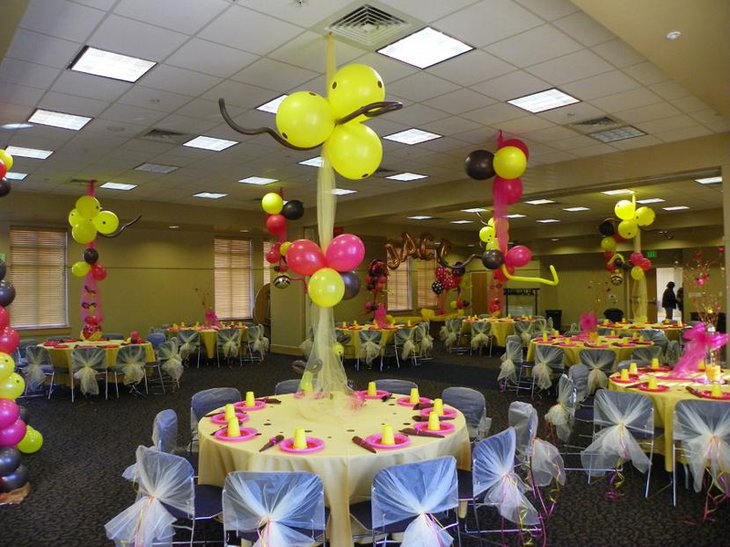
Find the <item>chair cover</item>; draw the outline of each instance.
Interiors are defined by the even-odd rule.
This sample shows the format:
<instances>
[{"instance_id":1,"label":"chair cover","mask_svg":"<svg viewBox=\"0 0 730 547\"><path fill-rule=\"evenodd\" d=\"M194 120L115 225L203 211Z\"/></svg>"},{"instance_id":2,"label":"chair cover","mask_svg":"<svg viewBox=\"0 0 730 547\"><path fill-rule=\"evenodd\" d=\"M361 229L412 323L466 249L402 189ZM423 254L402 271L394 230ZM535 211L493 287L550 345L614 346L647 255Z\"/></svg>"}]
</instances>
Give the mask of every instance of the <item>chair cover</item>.
<instances>
[{"instance_id":1,"label":"chair cover","mask_svg":"<svg viewBox=\"0 0 730 547\"><path fill-rule=\"evenodd\" d=\"M359 357L363 358L368 365L381 353L382 332L376 330L359 330L358 334L360 345Z\"/></svg>"},{"instance_id":2,"label":"chair cover","mask_svg":"<svg viewBox=\"0 0 730 547\"><path fill-rule=\"evenodd\" d=\"M569 328L564 332L565 336L573 336L577 335L581 333L581 330L578 324L574 322L570 324Z\"/></svg>"},{"instance_id":3,"label":"chair cover","mask_svg":"<svg viewBox=\"0 0 730 547\"><path fill-rule=\"evenodd\" d=\"M277 395L296 393L299 389L301 381L300 379L291 379L278 382L275 387L274 394Z\"/></svg>"},{"instance_id":4,"label":"chair cover","mask_svg":"<svg viewBox=\"0 0 730 547\"><path fill-rule=\"evenodd\" d=\"M52 365L49 354L47 349L41 346L29 346L25 347L26 366L25 380L29 390L34 391L41 387L45 381L45 370L52 371Z\"/></svg>"},{"instance_id":5,"label":"chair cover","mask_svg":"<svg viewBox=\"0 0 730 547\"><path fill-rule=\"evenodd\" d=\"M194 503L193 468L184 458L139 445L136 452L136 478L138 485L137 501L105 524L106 536L118 545L134 545L138 546L157 545L170 545L174 534L173 523L177 519L166 509L165 504L192 516L195 510Z\"/></svg>"},{"instance_id":6,"label":"chair cover","mask_svg":"<svg viewBox=\"0 0 730 547\"><path fill-rule=\"evenodd\" d=\"M643 329L638 332L645 340L653 342L655 346L659 346L661 349L661 353L665 352L669 341L664 331L657 329Z\"/></svg>"},{"instance_id":7,"label":"chair cover","mask_svg":"<svg viewBox=\"0 0 730 547\"><path fill-rule=\"evenodd\" d=\"M486 414L486 403L484 395L480 392L470 388L464 387L450 387L443 390L441 397L444 404L448 404L463 413L466 421L470 439L480 440L487 437L492 421Z\"/></svg>"},{"instance_id":8,"label":"chair cover","mask_svg":"<svg viewBox=\"0 0 730 547\"><path fill-rule=\"evenodd\" d=\"M177 413L172 409L166 409L157 413L154 419L153 424L152 436L153 446L162 452L169 453L173 453L177 446L178 420Z\"/></svg>"},{"instance_id":9,"label":"chair cover","mask_svg":"<svg viewBox=\"0 0 730 547\"><path fill-rule=\"evenodd\" d=\"M117 353L116 358L115 369L119 369L124 376L123 381L124 385L129 385L136 384L143 380L145 375L145 370L146 356L144 347L140 345L134 345L122 346Z\"/></svg>"},{"instance_id":10,"label":"chair cover","mask_svg":"<svg viewBox=\"0 0 730 547\"><path fill-rule=\"evenodd\" d=\"M551 370L563 370L563 349L560 347L544 345L537 345L535 353L535 363L532 370L533 380L541 390L546 390L552 386Z\"/></svg>"},{"instance_id":11,"label":"chair cover","mask_svg":"<svg viewBox=\"0 0 730 547\"><path fill-rule=\"evenodd\" d=\"M407 359L411 356L417 354L417 350L418 350L415 339L415 328L401 328L395 332L394 338L396 347L396 351L399 346L402 347L401 356L404 360Z\"/></svg>"},{"instance_id":12,"label":"chair cover","mask_svg":"<svg viewBox=\"0 0 730 547\"><path fill-rule=\"evenodd\" d=\"M508 423L510 427L514 428L516 439L516 448L521 460L527 460L531 453L533 442L536 436L539 421L536 409L529 403L519 401L515 401L510 404L508 412Z\"/></svg>"},{"instance_id":13,"label":"chair cover","mask_svg":"<svg viewBox=\"0 0 730 547\"><path fill-rule=\"evenodd\" d=\"M569 367L568 372L569 377L573 382L576 392L576 402L579 403L583 401L588 397L589 393L588 389L589 367L582 363L578 363Z\"/></svg>"},{"instance_id":14,"label":"chair cover","mask_svg":"<svg viewBox=\"0 0 730 547\"><path fill-rule=\"evenodd\" d=\"M721 401L705 401L683 400L678 402L675 408L673 438L681 444L692 473L695 492L701 491L704 471L707 468L714 483L726 496L730 495L730 425L730 405Z\"/></svg>"},{"instance_id":15,"label":"chair cover","mask_svg":"<svg viewBox=\"0 0 730 547\"><path fill-rule=\"evenodd\" d=\"M599 325L596 330L599 335L604 336L611 335L611 331L615 330L610 327L604 327Z\"/></svg>"},{"instance_id":16,"label":"chair cover","mask_svg":"<svg viewBox=\"0 0 730 547\"><path fill-rule=\"evenodd\" d=\"M634 349L632 353L631 360L636 361L640 366L650 364L653 358L657 358L661 359L662 353L662 348L659 346L651 346L647 347L642 347Z\"/></svg>"},{"instance_id":17,"label":"chair cover","mask_svg":"<svg viewBox=\"0 0 730 547\"><path fill-rule=\"evenodd\" d=\"M99 390L97 379L97 374L101 374L106 372L106 354L103 348L96 347L82 348L78 347L73 349L71 353L73 374L74 378L79 379L80 389L83 394L99 395Z\"/></svg>"},{"instance_id":18,"label":"chair cover","mask_svg":"<svg viewBox=\"0 0 730 547\"><path fill-rule=\"evenodd\" d=\"M350 343L352 339L352 337L349 333L341 331L339 331L339 330L335 332L335 338L337 342L344 345Z\"/></svg>"},{"instance_id":19,"label":"chair cover","mask_svg":"<svg viewBox=\"0 0 730 547\"><path fill-rule=\"evenodd\" d=\"M270 343L268 338L264 336L264 329L263 325L259 324L257 325L253 325L248 328L248 338L252 345L253 350L259 352L263 356L268 352Z\"/></svg>"},{"instance_id":20,"label":"chair cover","mask_svg":"<svg viewBox=\"0 0 730 547\"><path fill-rule=\"evenodd\" d=\"M548 411L545 416L546 421L555 427L559 439L565 442L567 442L572 432L576 406L576 392L573 380L564 374L560 376L557 401Z\"/></svg>"},{"instance_id":21,"label":"chair cover","mask_svg":"<svg viewBox=\"0 0 730 547\"><path fill-rule=\"evenodd\" d=\"M199 351L200 347L200 336L198 331L189 329L187 330L180 330L178 333L179 347L179 351L182 358L184 360L188 359L190 355Z\"/></svg>"},{"instance_id":22,"label":"chair cover","mask_svg":"<svg viewBox=\"0 0 730 547\"><path fill-rule=\"evenodd\" d=\"M539 515L524 493L528 490L527 486L515 472L514 467L516 440L515 428L509 428L478 443L474 449L472 470L473 480L473 495L475 499L484 492L484 502L497 508L501 516L510 521L522 525L535 525L539 523Z\"/></svg>"},{"instance_id":23,"label":"chair cover","mask_svg":"<svg viewBox=\"0 0 730 547\"><path fill-rule=\"evenodd\" d=\"M410 395L411 389L418 388L418 385L412 381L396 379L379 379L374 381L378 390L382 390L397 394Z\"/></svg>"},{"instance_id":24,"label":"chair cover","mask_svg":"<svg viewBox=\"0 0 730 547\"><path fill-rule=\"evenodd\" d=\"M449 347L458 346L459 340L461 336L461 331L463 319L459 318L448 320L446 322L447 333L445 338L444 343L447 348Z\"/></svg>"},{"instance_id":25,"label":"chair cover","mask_svg":"<svg viewBox=\"0 0 730 547\"><path fill-rule=\"evenodd\" d=\"M191 448L197 444L198 434L198 422L204 416L214 410L220 408L229 403L233 403L241 401L241 394L238 389L230 387L220 387L207 389L196 393L191 397L191 412L190 416L191 432Z\"/></svg>"},{"instance_id":26,"label":"chair cover","mask_svg":"<svg viewBox=\"0 0 730 547\"><path fill-rule=\"evenodd\" d=\"M147 341L152 344L155 348L166 341L167 339L164 331L150 331L147 337Z\"/></svg>"},{"instance_id":27,"label":"chair cover","mask_svg":"<svg viewBox=\"0 0 730 547\"><path fill-rule=\"evenodd\" d=\"M422 322L417 325L416 340L419 346L419 356L426 356L430 354L433 348L433 338L430 334L430 326L429 322Z\"/></svg>"},{"instance_id":28,"label":"chair cover","mask_svg":"<svg viewBox=\"0 0 730 547\"><path fill-rule=\"evenodd\" d=\"M323 488L321 480L316 474L300 472L231 472L226 476L222 500L225 529L246 532L258 531L259 537L253 547L294 546L314 545L314 538L295 529L301 529L321 531L325 529L325 518Z\"/></svg>"},{"instance_id":29,"label":"chair cover","mask_svg":"<svg viewBox=\"0 0 730 547\"><path fill-rule=\"evenodd\" d=\"M555 330L554 325L553 317L548 317L546 321L546 325L548 333L552 333Z\"/></svg>"},{"instance_id":30,"label":"chair cover","mask_svg":"<svg viewBox=\"0 0 730 547\"><path fill-rule=\"evenodd\" d=\"M491 337L491 324L486 321L475 321L470 324L471 328L471 348L474 350L478 350L483 347L487 347L490 343Z\"/></svg>"},{"instance_id":31,"label":"chair cover","mask_svg":"<svg viewBox=\"0 0 730 547\"><path fill-rule=\"evenodd\" d=\"M667 347L665 351L665 360L666 364L671 365L675 365L679 360L681 356L681 349L679 341L675 340L668 341Z\"/></svg>"},{"instance_id":32,"label":"chair cover","mask_svg":"<svg viewBox=\"0 0 730 547\"><path fill-rule=\"evenodd\" d=\"M444 547L453 544L453 539L431 515L456 508L458 504L456 461L454 457L448 456L431 460L389 467L381 470L374 476L372 495L372 523L374 528L381 529L388 525L415 517L404 531L401 542L401 547Z\"/></svg>"},{"instance_id":33,"label":"chair cover","mask_svg":"<svg viewBox=\"0 0 730 547\"><path fill-rule=\"evenodd\" d=\"M221 356L227 359L237 357L239 356L242 336L240 329L232 328L225 329L222 329L216 332L216 342L218 351Z\"/></svg>"},{"instance_id":34,"label":"chair cover","mask_svg":"<svg viewBox=\"0 0 730 547\"><path fill-rule=\"evenodd\" d=\"M611 350L605 349L582 349L579 355L580 362L586 365L590 370L588 377L588 393L590 394L599 388L605 388L608 384L608 378L607 374L611 373L616 355Z\"/></svg>"},{"instance_id":35,"label":"chair cover","mask_svg":"<svg viewBox=\"0 0 730 547\"><path fill-rule=\"evenodd\" d=\"M637 393L611 391L603 389L596 393L594 408L594 425L603 427L594 434L593 442L581 452L581 460L590 475L603 475L606 469L614 468L618 460L631 461L636 468L645 473L651 464L632 433L640 433L644 437L653 435L654 431L653 405L649 398Z\"/></svg>"},{"instance_id":36,"label":"chair cover","mask_svg":"<svg viewBox=\"0 0 730 547\"><path fill-rule=\"evenodd\" d=\"M514 330L516 334L520 337L522 344L526 347L528 346L532 336L532 332L533 322L526 320L521 320L514 323Z\"/></svg>"},{"instance_id":37,"label":"chair cover","mask_svg":"<svg viewBox=\"0 0 730 547\"><path fill-rule=\"evenodd\" d=\"M553 480L562 485L565 484L566 475L565 474L564 461L558 449L552 444L539 438L535 438L533 442L532 451L532 455L530 461L530 468L532 480L536 486L545 487L551 484Z\"/></svg>"},{"instance_id":38,"label":"chair cover","mask_svg":"<svg viewBox=\"0 0 730 547\"><path fill-rule=\"evenodd\" d=\"M163 371L165 371L174 381L179 381L183 373L184 369L182 362L182 358L178 350L177 341L176 339L171 339L161 344L155 348L158 361Z\"/></svg>"},{"instance_id":39,"label":"chair cover","mask_svg":"<svg viewBox=\"0 0 730 547\"><path fill-rule=\"evenodd\" d=\"M501 357L500 371L498 377L498 382L504 379L517 384L517 366L521 365L523 361L523 353L522 342L519 336L515 335L510 335L506 337L505 348L505 352Z\"/></svg>"}]
</instances>

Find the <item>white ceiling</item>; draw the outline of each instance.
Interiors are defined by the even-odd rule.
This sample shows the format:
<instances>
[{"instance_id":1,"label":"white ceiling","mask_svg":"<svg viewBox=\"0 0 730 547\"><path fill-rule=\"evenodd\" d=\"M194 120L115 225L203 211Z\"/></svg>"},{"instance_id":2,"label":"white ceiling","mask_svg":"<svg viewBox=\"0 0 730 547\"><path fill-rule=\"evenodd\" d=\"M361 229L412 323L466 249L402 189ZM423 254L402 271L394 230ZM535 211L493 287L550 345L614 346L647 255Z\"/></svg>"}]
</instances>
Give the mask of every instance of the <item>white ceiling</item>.
<instances>
[{"instance_id":1,"label":"white ceiling","mask_svg":"<svg viewBox=\"0 0 730 547\"><path fill-rule=\"evenodd\" d=\"M14 190L79 195L83 187L69 181L91 179L139 184L132 192L99 191L99 196L256 210L263 192L283 187L287 198L313 203L316 169L296 164L318 153L287 150L267 136L244 137L230 129L221 118L216 100L223 96L236 122L245 127L275 126L274 116L253 109L281 94L305 89L324 94L325 43L322 28L364 2L333 0L31 0L0 65L0 124L25 121L37 107L95 118L80 132L41 126L21 131L0 130L0 144L54 150L47 161L17 158L13 170L30 174ZM339 199L352 200L464 179L463 160L475 148L494 149L497 131L522 139L530 146L530 166L591 156L730 131L729 121L568 0L383 0L369 3L412 21L411 31L427 25L473 45L476 50L424 70L386 58L369 48L339 41L336 46L337 64L366 63L378 70L386 83L386 99L402 101L404 109L367 122L381 136L413 127L443 134L443 138L411 147L383 140L383 169L428 174L422 182L393 182L377 176L358 182L338 179L338 186L359 192ZM66 68L85 45L155 61L159 64L135 84L72 72ZM607 115L645 131L646 136L603 145L570 124ZM507 104L506 100L556 86L580 99L581 103L534 115ZM182 147L180 143L199 134L240 141L239 145L218 153ZM174 141L142 139L142 135L155 128L185 133L185 137ZM133 170L145 162L178 166L167 176ZM264 188L239 184L237 180L250 176L278 178L280 182ZM211 203L191 196L200 191L227 193L227 197ZM703 189L690 199L711 202L718 189ZM531 181L530 193L540 193L539 181ZM415 199L412 214L422 214ZM677 47L669 40L662 47Z\"/></svg>"}]
</instances>

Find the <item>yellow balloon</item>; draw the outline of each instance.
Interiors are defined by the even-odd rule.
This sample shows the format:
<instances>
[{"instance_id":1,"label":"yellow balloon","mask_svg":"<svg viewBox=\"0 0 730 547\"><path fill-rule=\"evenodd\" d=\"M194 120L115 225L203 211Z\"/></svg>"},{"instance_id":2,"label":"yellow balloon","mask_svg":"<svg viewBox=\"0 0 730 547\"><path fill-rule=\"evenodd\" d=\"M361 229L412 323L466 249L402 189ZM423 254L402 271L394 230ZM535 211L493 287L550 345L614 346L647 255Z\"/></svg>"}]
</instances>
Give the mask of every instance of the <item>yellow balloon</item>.
<instances>
[{"instance_id":1,"label":"yellow balloon","mask_svg":"<svg viewBox=\"0 0 730 547\"><path fill-rule=\"evenodd\" d=\"M92 221L88 219L82 218L72 229L72 238L78 243L84 245L92 242L96 238L97 232Z\"/></svg>"},{"instance_id":2,"label":"yellow balloon","mask_svg":"<svg viewBox=\"0 0 730 547\"><path fill-rule=\"evenodd\" d=\"M481 241L487 243L491 241L495 236L495 228L489 225L481 228L479 232L479 237Z\"/></svg>"},{"instance_id":3,"label":"yellow balloon","mask_svg":"<svg viewBox=\"0 0 730 547\"><path fill-rule=\"evenodd\" d=\"M486 243L485 249L488 250L494 250L499 249L499 243L498 239L495 238L490 241Z\"/></svg>"},{"instance_id":4,"label":"yellow balloon","mask_svg":"<svg viewBox=\"0 0 730 547\"><path fill-rule=\"evenodd\" d=\"M334 128L334 120L327 100L315 93L308 91L298 91L288 96L280 105L276 114L276 125L279 132L288 142L297 147L308 148L320 145L329 137Z\"/></svg>"},{"instance_id":5,"label":"yellow balloon","mask_svg":"<svg viewBox=\"0 0 730 547\"><path fill-rule=\"evenodd\" d=\"M13 372L7 378L0 382L0 398L9 399L13 401L23 393L25 388L25 382L21 375Z\"/></svg>"},{"instance_id":6,"label":"yellow balloon","mask_svg":"<svg viewBox=\"0 0 730 547\"><path fill-rule=\"evenodd\" d=\"M89 272L91 268L89 264L83 261L79 261L74 263L71 269L73 275L77 277L82 277L86 276Z\"/></svg>"},{"instance_id":7,"label":"yellow balloon","mask_svg":"<svg viewBox=\"0 0 730 547\"><path fill-rule=\"evenodd\" d=\"M119 220L116 214L111 211L103 210L98 215L93 218L93 225L98 232L104 235L108 235L114 233L119 226Z\"/></svg>"},{"instance_id":8,"label":"yellow balloon","mask_svg":"<svg viewBox=\"0 0 730 547\"><path fill-rule=\"evenodd\" d=\"M372 67L360 64L352 64L341 68L335 75L329 86L328 99L335 120L341 119L362 107L372 103L384 101L385 97L385 87L381 77ZM360 115L355 121L362 121L368 119L365 115Z\"/></svg>"},{"instance_id":9,"label":"yellow balloon","mask_svg":"<svg viewBox=\"0 0 730 547\"><path fill-rule=\"evenodd\" d=\"M0 159L5 165L9 172L12 168L14 162L13 157L9 154L3 149L0 149Z\"/></svg>"},{"instance_id":10,"label":"yellow balloon","mask_svg":"<svg viewBox=\"0 0 730 547\"><path fill-rule=\"evenodd\" d=\"M282 256L286 256L287 253L292 243L288 241L281 243L279 250Z\"/></svg>"},{"instance_id":11,"label":"yellow balloon","mask_svg":"<svg viewBox=\"0 0 730 547\"><path fill-rule=\"evenodd\" d=\"M344 295L345 289L344 281L339 273L335 270L331 268L322 268L311 276L308 286L308 293L313 303L323 308L333 307L341 301Z\"/></svg>"},{"instance_id":12,"label":"yellow balloon","mask_svg":"<svg viewBox=\"0 0 730 547\"><path fill-rule=\"evenodd\" d=\"M523 151L516 147L512 146L506 146L496 151L493 160L493 166L494 170L498 176L504 179L514 179L518 178L524 173L527 164L527 160Z\"/></svg>"},{"instance_id":13,"label":"yellow balloon","mask_svg":"<svg viewBox=\"0 0 730 547\"><path fill-rule=\"evenodd\" d=\"M637 208L635 215L635 220L639 226L649 226L654 222L655 218L655 212L651 208L644 206Z\"/></svg>"},{"instance_id":14,"label":"yellow balloon","mask_svg":"<svg viewBox=\"0 0 730 547\"><path fill-rule=\"evenodd\" d=\"M16 446L19 451L25 454L31 454L37 452L43 446L43 438L42 434L31 426L27 426L25 435L21 441Z\"/></svg>"},{"instance_id":15,"label":"yellow balloon","mask_svg":"<svg viewBox=\"0 0 730 547\"><path fill-rule=\"evenodd\" d=\"M625 239L630 239L634 238L637 234L639 229L637 223L633 220L622 220L618 226L618 232L621 237Z\"/></svg>"},{"instance_id":16,"label":"yellow balloon","mask_svg":"<svg viewBox=\"0 0 730 547\"><path fill-rule=\"evenodd\" d=\"M488 225L491 226L495 226L495 221L494 217L490 217L488 221Z\"/></svg>"},{"instance_id":17,"label":"yellow balloon","mask_svg":"<svg viewBox=\"0 0 730 547\"><path fill-rule=\"evenodd\" d=\"M637 266L633 266L630 273L633 279L638 281L644 278L645 276L644 272L641 267Z\"/></svg>"},{"instance_id":18,"label":"yellow balloon","mask_svg":"<svg viewBox=\"0 0 730 547\"><path fill-rule=\"evenodd\" d=\"M99 201L95 197L86 195L77 199L75 206L77 211L80 216L87 219L92 219L100 212L101 208Z\"/></svg>"},{"instance_id":19,"label":"yellow balloon","mask_svg":"<svg viewBox=\"0 0 730 547\"><path fill-rule=\"evenodd\" d=\"M636 210L635 205L632 201L628 200L621 200L616 203L614 211L617 217L623 220L633 220Z\"/></svg>"},{"instance_id":20,"label":"yellow balloon","mask_svg":"<svg viewBox=\"0 0 730 547\"><path fill-rule=\"evenodd\" d=\"M282 210L284 204L282 198L279 194L274 192L270 192L263 197L261 202L263 210L267 213L272 215L279 214Z\"/></svg>"},{"instance_id":21,"label":"yellow balloon","mask_svg":"<svg viewBox=\"0 0 730 547\"><path fill-rule=\"evenodd\" d=\"M0 382L4 381L14 372L15 366L15 362L13 358L9 355L5 353L0 353Z\"/></svg>"},{"instance_id":22,"label":"yellow balloon","mask_svg":"<svg viewBox=\"0 0 730 547\"><path fill-rule=\"evenodd\" d=\"M78 213L77 209L73 208L69 213L68 218L69 225L72 227L79 223L84 218Z\"/></svg>"},{"instance_id":23,"label":"yellow balloon","mask_svg":"<svg viewBox=\"0 0 730 547\"><path fill-rule=\"evenodd\" d=\"M615 251L617 246L616 240L613 237L607 236L601 240L601 249L606 252Z\"/></svg>"},{"instance_id":24,"label":"yellow balloon","mask_svg":"<svg viewBox=\"0 0 730 547\"><path fill-rule=\"evenodd\" d=\"M351 122L336 127L325 146L325 152L334 169L343 177L353 180L360 180L368 177L376 171L382 161L382 144L377 134L368 126L355 122Z\"/></svg>"}]
</instances>

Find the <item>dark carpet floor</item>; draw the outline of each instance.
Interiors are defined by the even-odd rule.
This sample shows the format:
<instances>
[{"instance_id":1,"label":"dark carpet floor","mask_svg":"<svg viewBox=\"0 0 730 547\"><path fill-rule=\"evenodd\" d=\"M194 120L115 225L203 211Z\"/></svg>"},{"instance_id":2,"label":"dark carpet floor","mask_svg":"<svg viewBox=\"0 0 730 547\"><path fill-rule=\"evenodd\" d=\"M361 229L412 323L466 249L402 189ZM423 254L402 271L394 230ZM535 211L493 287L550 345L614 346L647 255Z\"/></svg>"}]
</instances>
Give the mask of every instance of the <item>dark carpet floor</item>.
<instances>
[{"instance_id":1,"label":"dark carpet floor","mask_svg":"<svg viewBox=\"0 0 730 547\"><path fill-rule=\"evenodd\" d=\"M264 363L231 368L206 367L187 369L179 393L138 397L125 392L120 399L80 398L74 403L62 392L49 401L42 397L19 400L29 411L29 422L44 434L45 444L38 454L23 457L31 473L32 493L21 505L0 507L0 545L25 546L44 544L64 546L107 545L103 524L134 501L132 484L121 478L122 470L133 461L136 446L150 444L151 425L155 414L166 407L176 410L180 420L180 446L187 441L189 407L192 394L208 387L232 386L262 394L272 393L277 381L294 377L289 356L269 355ZM678 507L671 506L670 476L663 471L663 459L656 458L651 484L651 496L647 501L643 496L644 476L628 469L622 497L617 500L606 500L606 480L587 485L584 474L570 471L555 512L548 526L548 544L557 546L574 545L730 545L730 506L727 502L714 513L715 522L697 523L703 512L704 495L680 486ZM348 374L358 387L365 387L368 381L382 377L408 378L417 382L423 396L438 396L445 387L458 384L481 390L487 398L489 415L493 418L492 433L502 430L507 425L507 407L516 395L496 391L497 358L437 354L434 359L418 367L388 368L384 372L364 370L356 371L349 364ZM541 419L552 401L534 400ZM476 544L465 540L464 545Z\"/></svg>"}]
</instances>

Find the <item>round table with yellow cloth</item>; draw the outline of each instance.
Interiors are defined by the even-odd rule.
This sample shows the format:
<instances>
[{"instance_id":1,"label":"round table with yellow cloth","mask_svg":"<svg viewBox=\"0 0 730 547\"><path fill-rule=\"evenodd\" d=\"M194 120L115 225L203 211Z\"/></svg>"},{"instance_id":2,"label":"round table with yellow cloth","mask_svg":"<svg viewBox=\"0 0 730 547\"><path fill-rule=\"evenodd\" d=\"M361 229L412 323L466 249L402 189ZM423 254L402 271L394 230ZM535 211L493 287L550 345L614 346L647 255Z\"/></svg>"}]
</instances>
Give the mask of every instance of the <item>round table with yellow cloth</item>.
<instances>
[{"instance_id":1,"label":"round table with yellow cloth","mask_svg":"<svg viewBox=\"0 0 730 547\"><path fill-rule=\"evenodd\" d=\"M709 389L709 385L697 383L692 379L704 379L706 375L702 372L693 373L689 379L673 380L665 378L672 373L666 372L660 372L652 373L650 369L640 369L640 376L628 386L634 385L643 382L647 382L649 373L654 374L658 380L658 385L665 385L669 387L668 391L656 392L643 391L635 387L628 387L624 384L615 381L619 375L612 375L609 379L608 389L616 391L627 391L640 393L650 398L654 406L654 421L655 427L664 428L664 435L663 442L655 443L655 452L665 455L665 470L671 472L673 468L672 452L673 436L673 415L675 407L678 401L690 399L703 399L687 391L687 387L693 386L698 389ZM730 370L722 370L722 378L730 381ZM728 391L728 387L724 387L723 391Z\"/></svg>"},{"instance_id":2,"label":"round table with yellow cloth","mask_svg":"<svg viewBox=\"0 0 730 547\"><path fill-rule=\"evenodd\" d=\"M461 334L465 335L471 333L471 323L485 321L491 324L491 334L494 338L497 346L504 347L506 344L506 337L510 335L514 334L514 319L510 318L490 318L472 319L466 318L462 323L462 329Z\"/></svg>"},{"instance_id":3,"label":"round table with yellow cloth","mask_svg":"<svg viewBox=\"0 0 730 547\"><path fill-rule=\"evenodd\" d=\"M687 326L674 324L670 325L663 323L626 323L606 323L599 325L603 328L609 328L617 332L615 334L636 334L638 331L646 329L653 329L660 330L664 332L668 340L673 340L680 341L682 331L687 328Z\"/></svg>"},{"instance_id":4,"label":"round table with yellow cloth","mask_svg":"<svg viewBox=\"0 0 730 547\"><path fill-rule=\"evenodd\" d=\"M564 352L564 365L573 365L580 362L580 352L585 349L606 349L612 351L616 356L614 363L630 359L634 350L640 347L648 347L654 344L649 342L621 344L617 339L612 340L601 339L598 343L585 342L573 339L570 343L557 343L554 338L545 343L540 339L534 339L530 341L527 354L527 361L534 361L535 353L535 347L538 345L547 345L561 347Z\"/></svg>"},{"instance_id":5,"label":"round table with yellow cloth","mask_svg":"<svg viewBox=\"0 0 730 547\"><path fill-rule=\"evenodd\" d=\"M178 330L195 330L199 332L201 344L205 350L208 359L212 359L215 357L217 344L216 343L216 335L219 329L208 328L204 327L186 327L177 329L173 328L167 330L169 336L177 336ZM242 335L241 340L243 345L247 340L247 327L243 326L225 327L227 328L237 328L242 330Z\"/></svg>"},{"instance_id":6,"label":"round table with yellow cloth","mask_svg":"<svg viewBox=\"0 0 730 547\"><path fill-rule=\"evenodd\" d=\"M334 546L352 545L353 540L348 504L370 499L373 476L380 470L390 466L426 460L448 455L456 457L459 468L470 470L470 444L464 418L459 411L454 419L455 431L442 438L410 437L410 445L399 449L380 449L374 454L353 443L352 436L366 437L381 433L384 424L391 424L395 431L411 425L414 412L410 406L402 406L396 403L397 395L385 402L378 400L367 400L362 408L346 416L339 412L339 422L332 417L334 413L326 413L320 421L312 421L305 418L300 410L299 404L313 404L296 399L293 395L276 396L282 404L269 404L263 410L247 412L250 419L241 426L256 428L262 435L245 442L228 442L219 440L210 434L221 427L207 418L201 419L198 426L200 443L199 462L199 483L222 486L227 473L234 471L303 471L317 474L323 482L326 504L330 509L328 538ZM326 443L324 449L310 454L292 454L283 452L276 446L264 452L258 451L269 439L280 434L290 439L296 427L305 427L308 436L321 439Z\"/></svg>"},{"instance_id":7,"label":"round table with yellow cloth","mask_svg":"<svg viewBox=\"0 0 730 547\"><path fill-rule=\"evenodd\" d=\"M344 344L344 357L353 359L360 355L360 342L358 332L365 330L371 331L376 330L380 332L382 336L380 345L384 348L389 344L393 343L395 330L396 331L405 326L395 326L387 328L380 328L373 325L360 325L358 326L336 327L336 331L350 335L350 341Z\"/></svg>"}]
</instances>

